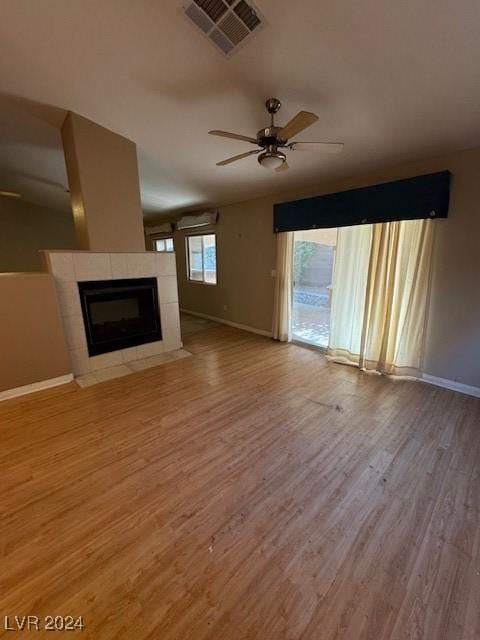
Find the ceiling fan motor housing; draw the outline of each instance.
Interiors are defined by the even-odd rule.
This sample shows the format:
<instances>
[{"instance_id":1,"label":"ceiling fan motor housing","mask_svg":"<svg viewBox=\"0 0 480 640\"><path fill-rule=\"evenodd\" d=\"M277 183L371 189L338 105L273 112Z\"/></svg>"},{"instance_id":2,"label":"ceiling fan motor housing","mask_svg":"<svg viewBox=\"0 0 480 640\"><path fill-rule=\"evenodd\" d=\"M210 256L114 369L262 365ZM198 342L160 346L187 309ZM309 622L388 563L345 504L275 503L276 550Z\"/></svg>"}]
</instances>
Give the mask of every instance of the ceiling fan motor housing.
<instances>
[{"instance_id":1,"label":"ceiling fan motor housing","mask_svg":"<svg viewBox=\"0 0 480 640\"><path fill-rule=\"evenodd\" d=\"M277 136L281 129L281 127L274 126L270 126L259 130L257 133L257 141L258 145L264 148L271 145L279 146L287 142L282 140Z\"/></svg>"}]
</instances>

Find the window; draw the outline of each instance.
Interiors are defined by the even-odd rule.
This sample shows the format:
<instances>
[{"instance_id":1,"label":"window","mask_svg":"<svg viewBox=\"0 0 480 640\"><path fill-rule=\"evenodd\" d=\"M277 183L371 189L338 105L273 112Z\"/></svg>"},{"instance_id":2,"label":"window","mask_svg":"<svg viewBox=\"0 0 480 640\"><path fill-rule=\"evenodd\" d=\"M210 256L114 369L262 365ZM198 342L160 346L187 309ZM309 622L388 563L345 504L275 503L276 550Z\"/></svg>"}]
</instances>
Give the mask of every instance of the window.
<instances>
[{"instance_id":1,"label":"window","mask_svg":"<svg viewBox=\"0 0 480 640\"><path fill-rule=\"evenodd\" d=\"M207 284L217 284L216 265L216 239L215 234L209 234L205 235L195 235L187 236L188 276L188 280L196 282L201 282Z\"/></svg>"},{"instance_id":2,"label":"window","mask_svg":"<svg viewBox=\"0 0 480 640\"><path fill-rule=\"evenodd\" d=\"M174 252L174 244L173 237L168 237L170 238L156 239L153 242L154 250L158 252Z\"/></svg>"}]
</instances>

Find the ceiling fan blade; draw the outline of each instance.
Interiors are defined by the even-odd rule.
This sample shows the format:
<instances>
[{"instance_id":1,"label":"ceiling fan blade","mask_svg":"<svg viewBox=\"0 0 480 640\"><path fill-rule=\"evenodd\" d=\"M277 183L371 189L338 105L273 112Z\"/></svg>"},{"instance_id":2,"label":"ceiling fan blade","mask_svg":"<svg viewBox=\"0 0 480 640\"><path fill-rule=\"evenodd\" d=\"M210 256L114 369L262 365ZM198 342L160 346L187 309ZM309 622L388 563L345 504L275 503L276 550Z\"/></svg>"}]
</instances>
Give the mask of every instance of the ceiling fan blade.
<instances>
[{"instance_id":1,"label":"ceiling fan blade","mask_svg":"<svg viewBox=\"0 0 480 640\"><path fill-rule=\"evenodd\" d=\"M278 133L278 137L282 140L289 140L293 136L299 133L311 125L319 119L314 113L303 111L299 111Z\"/></svg>"},{"instance_id":2,"label":"ceiling fan blade","mask_svg":"<svg viewBox=\"0 0 480 640\"><path fill-rule=\"evenodd\" d=\"M210 135L214 135L248 142L255 144L257 144L257 140L254 138L242 135L224 131L218 130L213 130L208 132Z\"/></svg>"},{"instance_id":3,"label":"ceiling fan blade","mask_svg":"<svg viewBox=\"0 0 480 640\"><path fill-rule=\"evenodd\" d=\"M247 157L253 155L260 153L262 149L258 149L234 156L225 160L221 161L217 163L216 162L217 166L224 166L231 163L236 161Z\"/></svg>"},{"instance_id":4,"label":"ceiling fan blade","mask_svg":"<svg viewBox=\"0 0 480 640\"><path fill-rule=\"evenodd\" d=\"M295 150L303 150L312 151L330 154L335 154L343 152L344 144L342 143L316 142L293 142L288 145L290 149Z\"/></svg>"},{"instance_id":5,"label":"ceiling fan blade","mask_svg":"<svg viewBox=\"0 0 480 640\"><path fill-rule=\"evenodd\" d=\"M289 169L289 166L287 162L285 161L281 166L275 169L276 172L281 172L285 171Z\"/></svg>"}]
</instances>

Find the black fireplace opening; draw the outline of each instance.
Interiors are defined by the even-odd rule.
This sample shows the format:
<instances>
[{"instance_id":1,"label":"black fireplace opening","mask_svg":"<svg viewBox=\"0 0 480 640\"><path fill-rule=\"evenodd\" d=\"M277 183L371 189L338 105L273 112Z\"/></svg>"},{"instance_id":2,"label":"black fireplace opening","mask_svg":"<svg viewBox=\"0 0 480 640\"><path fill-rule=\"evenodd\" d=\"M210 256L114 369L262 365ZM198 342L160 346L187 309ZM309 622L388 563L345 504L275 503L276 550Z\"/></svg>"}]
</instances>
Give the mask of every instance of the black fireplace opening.
<instances>
[{"instance_id":1,"label":"black fireplace opening","mask_svg":"<svg viewBox=\"0 0 480 640\"><path fill-rule=\"evenodd\" d=\"M89 355L93 356L117 350L160 340L162 339L158 300L157 278L130 279L79 282L78 284Z\"/></svg>"}]
</instances>

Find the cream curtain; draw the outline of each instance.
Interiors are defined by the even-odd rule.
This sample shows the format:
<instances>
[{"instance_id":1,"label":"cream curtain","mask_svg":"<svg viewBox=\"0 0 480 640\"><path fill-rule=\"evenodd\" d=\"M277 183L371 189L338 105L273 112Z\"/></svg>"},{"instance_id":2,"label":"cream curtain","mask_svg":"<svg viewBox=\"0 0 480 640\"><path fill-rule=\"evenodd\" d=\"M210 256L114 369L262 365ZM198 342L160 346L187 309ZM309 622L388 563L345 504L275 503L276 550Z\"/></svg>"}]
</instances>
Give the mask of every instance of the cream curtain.
<instances>
[{"instance_id":1,"label":"cream curtain","mask_svg":"<svg viewBox=\"0 0 480 640\"><path fill-rule=\"evenodd\" d=\"M281 341L291 341L291 324L292 290L293 252L293 232L286 232L284 233L277 233L277 252L276 275L274 299L273 334L274 338Z\"/></svg>"},{"instance_id":2,"label":"cream curtain","mask_svg":"<svg viewBox=\"0 0 480 640\"><path fill-rule=\"evenodd\" d=\"M332 284L329 342L328 355L337 360L358 365L361 343L367 281L372 233L372 224L362 226L338 228Z\"/></svg>"},{"instance_id":3,"label":"cream curtain","mask_svg":"<svg viewBox=\"0 0 480 640\"><path fill-rule=\"evenodd\" d=\"M328 354L333 359L357 365L362 369L376 371L384 374L419 377L422 371L426 322L430 283L431 261L433 245L434 224L433 220L416 220L378 224L367 227L352 227L339 230L332 293L331 332Z\"/></svg>"}]
</instances>

